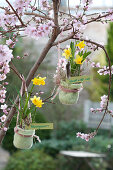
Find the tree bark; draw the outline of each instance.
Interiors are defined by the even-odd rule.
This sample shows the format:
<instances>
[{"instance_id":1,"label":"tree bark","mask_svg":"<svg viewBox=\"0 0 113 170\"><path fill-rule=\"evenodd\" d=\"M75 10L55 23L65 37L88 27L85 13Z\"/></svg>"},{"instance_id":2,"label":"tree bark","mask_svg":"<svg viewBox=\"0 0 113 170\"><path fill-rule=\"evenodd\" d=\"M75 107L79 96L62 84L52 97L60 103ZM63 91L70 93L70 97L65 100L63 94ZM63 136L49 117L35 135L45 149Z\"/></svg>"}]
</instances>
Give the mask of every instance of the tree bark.
<instances>
[{"instance_id":1,"label":"tree bark","mask_svg":"<svg viewBox=\"0 0 113 170\"><path fill-rule=\"evenodd\" d=\"M51 37L43 50L39 58L31 69L27 77L26 82L27 87L28 87L34 75L41 64L45 58L48 52L52 46L52 45L55 41L60 32L59 26L58 23L58 2L57 0L53 0L54 17L54 22L55 26L53 31ZM5 122L4 123L4 127L8 128L14 115L15 115L16 109L13 105L7 117ZM0 144L1 144L5 136L6 132L2 129L1 128L0 135ZM18 95L14 103L17 104L18 104L19 98L19 97ZM24 90L23 93L24 95Z\"/></svg>"}]
</instances>

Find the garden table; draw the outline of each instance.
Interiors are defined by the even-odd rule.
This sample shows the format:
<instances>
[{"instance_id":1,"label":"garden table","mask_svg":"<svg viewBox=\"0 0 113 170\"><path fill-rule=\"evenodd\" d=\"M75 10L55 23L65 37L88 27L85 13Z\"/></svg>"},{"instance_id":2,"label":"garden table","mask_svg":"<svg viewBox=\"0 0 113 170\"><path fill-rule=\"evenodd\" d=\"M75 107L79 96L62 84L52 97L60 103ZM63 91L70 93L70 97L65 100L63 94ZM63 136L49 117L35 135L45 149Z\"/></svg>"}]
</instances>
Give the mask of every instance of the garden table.
<instances>
[{"instance_id":1,"label":"garden table","mask_svg":"<svg viewBox=\"0 0 113 170\"><path fill-rule=\"evenodd\" d=\"M88 152L82 151L60 151L60 154L65 155L63 156L75 157L79 158L84 159L84 160L88 165L91 169L91 170L95 170L95 169L91 164L88 158L103 158L107 156L104 154L100 154ZM79 164L77 168L76 169L76 170L79 169L80 170L80 165Z\"/></svg>"}]
</instances>

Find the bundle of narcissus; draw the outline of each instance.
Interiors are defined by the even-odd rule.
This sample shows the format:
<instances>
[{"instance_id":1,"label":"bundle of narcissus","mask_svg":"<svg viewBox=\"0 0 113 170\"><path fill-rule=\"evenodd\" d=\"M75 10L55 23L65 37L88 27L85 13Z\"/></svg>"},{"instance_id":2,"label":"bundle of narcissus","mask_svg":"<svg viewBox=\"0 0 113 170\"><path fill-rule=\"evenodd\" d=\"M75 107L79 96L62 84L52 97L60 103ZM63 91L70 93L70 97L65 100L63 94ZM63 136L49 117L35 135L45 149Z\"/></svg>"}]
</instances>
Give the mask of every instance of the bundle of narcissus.
<instances>
[{"instance_id":1,"label":"bundle of narcissus","mask_svg":"<svg viewBox=\"0 0 113 170\"><path fill-rule=\"evenodd\" d=\"M67 105L71 105L77 103L79 97L79 93L82 89L83 87L82 83L85 77L83 76L84 72L85 68L86 70L87 57L91 52L86 50L84 41L80 41L82 42L75 42L77 43L71 42L70 44L64 51L62 55L62 58L59 59L58 65L55 77L55 82L59 87L59 99L61 103Z\"/></svg>"},{"instance_id":2,"label":"bundle of narcissus","mask_svg":"<svg viewBox=\"0 0 113 170\"><path fill-rule=\"evenodd\" d=\"M33 143L33 137L35 137L40 141L39 137L35 135L35 129L29 129L27 128L31 125L30 124L35 122L35 118L36 108L41 108L44 103L43 102L40 98L39 96L35 95L32 98L33 89L35 85L45 85L45 77L43 78L38 76L32 80L33 82L33 84L29 93L26 92L24 97L20 96L22 95L20 94L19 93L20 99L19 107L15 106L17 109L18 110L17 123L16 127L14 129L15 134L14 135L14 139L13 143L16 148L23 149L28 149L32 147ZM31 107L29 104L29 100L33 101L32 102ZM35 104L35 108L34 106Z\"/></svg>"}]
</instances>

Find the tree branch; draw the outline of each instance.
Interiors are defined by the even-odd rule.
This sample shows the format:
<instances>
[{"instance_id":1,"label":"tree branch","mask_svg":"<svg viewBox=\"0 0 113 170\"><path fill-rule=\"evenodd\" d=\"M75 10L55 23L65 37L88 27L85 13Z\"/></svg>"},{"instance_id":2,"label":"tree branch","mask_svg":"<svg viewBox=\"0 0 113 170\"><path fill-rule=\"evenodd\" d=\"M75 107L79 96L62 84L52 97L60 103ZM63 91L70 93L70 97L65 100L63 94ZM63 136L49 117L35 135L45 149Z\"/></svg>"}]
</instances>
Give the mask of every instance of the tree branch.
<instances>
[{"instance_id":1,"label":"tree branch","mask_svg":"<svg viewBox=\"0 0 113 170\"><path fill-rule=\"evenodd\" d=\"M21 80L22 80L22 76L21 75L16 68L12 62L11 61L11 66L10 67L14 72L20 79Z\"/></svg>"},{"instance_id":2,"label":"tree branch","mask_svg":"<svg viewBox=\"0 0 113 170\"><path fill-rule=\"evenodd\" d=\"M42 15L35 13L31 12L33 13L27 12L23 13L26 15L30 15L28 16L32 15L42 18L49 20L55 21L54 20L54 19L47 16Z\"/></svg>"},{"instance_id":3,"label":"tree branch","mask_svg":"<svg viewBox=\"0 0 113 170\"><path fill-rule=\"evenodd\" d=\"M63 39L57 41L52 44L52 46L55 46L59 44L57 43L62 43L68 40L73 38L74 34L73 32L72 34Z\"/></svg>"},{"instance_id":4,"label":"tree branch","mask_svg":"<svg viewBox=\"0 0 113 170\"><path fill-rule=\"evenodd\" d=\"M56 26L56 28L55 26L52 34L52 35L47 44L43 50L39 58L30 71L26 80L26 83L27 87L28 87L31 81L31 80L39 67L42 62L46 56L48 52L52 46L53 43L57 37L60 32L58 24L58 4L57 0L53 0L54 16L54 22ZM4 127L7 127L8 128L14 115L16 111L16 108L13 106L10 111L7 117L5 122L4 123ZM0 144L1 144L4 137L6 133L3 129L1 129L0 134ZM17 104L18 104L19 98L19 97L18 95L14 103ZM24 91L23 92L24 94Z\"/></svg>"},{"instance_id":5,"label":"tree branch","mask_svg":"<svg viewBox=\"0 0 113 170\"><path fill-rule=\"evenodd\" d=\"M108 92L108 98L106 108L102 118L99 124L96 129L96 133L97 133L100 126L103 121L105 116L107 112L109 102L110 94L111 83L112 79L111 68L111 62L106 50L104 46L98 43L94 42L90 40L81 39L77 38L72 38L74 39L82 41L84 40L86 42L91 43L97 46L98 47L102 48L105 53L106 57L108 61L109 68L110 74L109 75L109 79Z\"/></svg>"}]
</instances>

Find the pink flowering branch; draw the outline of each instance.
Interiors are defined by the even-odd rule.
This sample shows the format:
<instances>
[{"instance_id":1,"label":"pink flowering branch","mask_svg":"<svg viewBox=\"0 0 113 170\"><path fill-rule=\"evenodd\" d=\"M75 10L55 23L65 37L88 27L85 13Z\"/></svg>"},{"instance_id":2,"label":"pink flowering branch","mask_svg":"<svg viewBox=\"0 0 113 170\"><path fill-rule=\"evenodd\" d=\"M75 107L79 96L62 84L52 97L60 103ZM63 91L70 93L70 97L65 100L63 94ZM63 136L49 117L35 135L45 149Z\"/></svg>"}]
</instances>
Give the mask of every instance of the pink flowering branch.
<instances>
[{"instance_id":1,"label":"pink flowering branch","mask_svg":"<svg viewBox=\"0 0 113 170\"><path fill-rule=\"evenodd\" d=\"M31 16L33 16L41 18L48 20L50 20L54 21L54 19L47 16L41 15L34 12L24 12L24 15ZM10 12L5 9L3 9L7 11L5 12L8 14L14 14L14 12ZM23 24L23 26L24 26L24 25Z\"/></svg>"},{"instance_id":2,"label":"pink flowering branch","mask_svg":"<svg viewBox=\"0 0 113 170\"><path fill-rule=\"evenodd\" d=\"M108 92L108 97L106 106L104 114L99 124L96 129L96 133L97 132L106 114L108 109L108 105L110 96L110 91L112 78L111 69L111 62L107 52L105 48L105 47L98 43L88 40L81 39L81 40L85 40L83 41L93 44L97 46L98 49L98 47L102 48L105 53L106 57L108 61L109 69L109 79ZM77 38L73 38L78 40L80 40Z\"/></svg>"},{"instance_id":3,"label":"pink flowering branch","mask_svg":"<svg viewBox=\"0 0 113 170\"><path fill-rule=\"evenodd\" d=\"M106 71L109 71L109 79L108 96L106 106L104 109L104 114L95 132L88 134L79 133L78 136L88 141L90 139L95 136L104 118L108 111L108 105L110 93L111 81L111 66L110 59L106 51L105 47L98 43L82 38L83 33L81 30L85 29L86 25L93 22L105 22L109 20L113 20L113 11L109 11L101 15L99 14L95 17L92 15L88 16L85 14L89 7L91 0L83 0L83 13L80 14L75 16L71 14L71 10L69 6L69 0L68 1L68 13L59 10L59 5L60 7L61 0L53 0L53 3L50 5L48 0L41 0L41 9L35 8L36 0L33 6L31 6L30 1L15 0L14 8L8 0L5 0L9 6L5 8L0 6L0 8L4 10L3 16L0 16L0 25L4 29L0 31L0 37L7 38L6 33L15 33L11 39L9 34L9 40L5 41L7 45L0 45L0 53L4 60L4 53L6 58L3 63L0 63L1 71L4 74L0 74L1 81L6 80L6 75L9 71L9 63L13 57L10 48L14 48L18 36L21 36L19 31L23 31L24 35L22 36L27 36L37 39L48 35L49 39L42 52L40 56L35 63L29 72L26 81L27 88L28 87L37 70L45 58L50 49L54 46L64 42L70 39L80 40L80 41L84 40L85 42L94 46L93 50L100 48L104 49L109 66ZM4 112L4 114L1 119L3 121L4 125L0 132L0 144L2 141L13 117L16 113L16 108L13 106L10 110L8 115L6 117L7 111L7 105L5 104L1 107ZM2 90L0 95L4 96L4 98L0 101L4 103L6 90L5 89L4 84L2 84ZM15 72L17 76L21 79L21 75L12 64L11 69ZM26 23L23 22L22 17L26 15L30 17ZM50 18L49 12L53 9L54 18ZM62 15L65 15L61 24L59 24L58 20L62 20ZM15 101L15 104L18 104L19 98L18 95ZM66 37L61 39L61 36L65 31ZM47 102L49 101L47 100L54 96L50 96L50 97L43 100ZM79 7L76 7L76 12L79 12L80 4ZM22 24L17 26L18 21ZM7 58L10 59L7 64ZM41 14L36 13L38 10ZM22 92L24 95L24 88ZM57 37L59 39L56 41ZM67 32L70 31L71 33ZM34 22L34 24L31 23ZM47 12L42 12L45 11Z\"/></svg>"},{"instance_id":4,"label":"pink flowering branch","mask_svg":"<svg viewBox=\"0 0 113 170\"><path fill-rule=\"evenodd\" d=\"M57 0L53 0L54 17L54 22L56 26L54 29L51 37L43 50L39 58L30 71L26 80L26 83L27 87L28 87L33 77L40 65L42 63L48 52L52 46L53 42L55 41L57 37L60 32L59 30L58 19L58 9ZM4 127L8 128L10 124L12 119L16 112L16 108L13 106L10 111L4 123ZM0 144L1 144L4 137L6 133L7 132L3 130L5 129L1 129L0 134ZM18 95L14 103L17 105L19 100L19 96ZM24 94L24 90L22 93Z\"/></svg>"},{"instance_id":5,"label":"pink flowering branch","mask_svg":"<svg viewBox=\"0 0 113 170\"><path fill-rule=\"evenodd\" d=\"M17 13L13 7L8 0L6 0L6 1L11 8L14 13L15 14L22 25L23 26L25 26L22 20Z\"/></svg>"}]
</instances>

